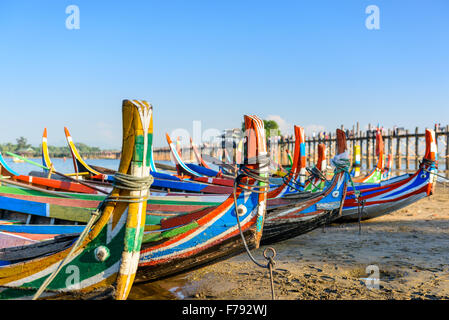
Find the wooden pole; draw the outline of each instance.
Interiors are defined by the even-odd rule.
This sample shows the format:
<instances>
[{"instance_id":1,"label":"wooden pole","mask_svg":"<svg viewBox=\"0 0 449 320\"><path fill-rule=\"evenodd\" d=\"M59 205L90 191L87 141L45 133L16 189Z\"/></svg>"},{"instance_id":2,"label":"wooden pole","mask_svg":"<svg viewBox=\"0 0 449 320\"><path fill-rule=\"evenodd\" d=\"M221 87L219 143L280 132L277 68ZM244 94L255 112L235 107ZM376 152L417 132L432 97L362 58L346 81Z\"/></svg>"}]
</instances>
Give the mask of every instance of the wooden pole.
<instances>
[{"instance_id":1,"label":"wooden pole","mask_svg":"<svg viewBox=\"0 0 449 320\"><path fill-rule=\"evenodd\" d=\"M400 145L400 137L398 133L396 135L396 168L397 170L401 170L401 162Z\"/></svg>"},{"instance_id":2,"label":"wooden pole","mask_svg":"<svg viewBox=\"0 0 449 320\"><path fill-rule=\"evenodd\" d=\"M331 157L332 159L335 155L335 148L336 146L332 141L335 137L336 140L336 133L331 133L330 137L331 137Z\"/></svg>"},{"instance_id":3,"label":"wooden pole","mask_svg":"<svg viewBox=\"0 0 449 320\"><path fill-rule=\"evenodd\" d=\"M307 152L306 157L306 161L309 162L310 160L310 140L307 136L306 139L306 148Z\"/></svg>"},{"instance_id":4,"label":"wooden pole","mask_svg":"<svg viewBox=\"0 0 449 320\"><path fill-rule=\"evenodd\" d=\"M366 169L368 172L371 168L371 157L370 153L371 149L370 148L370 144L371 140L370 139L371 128L371 124L368 124L368 129L366 132Z\"/></svg>"},{"instance_id":5,"label":"wooden pole","mask_svg":"<svg viewBox=\"0 0 449 320\"><path fill-rule=\"evenodd\" d=\"M372 157L373 167L376 163L376 135L371 131L371 140L372 146L371 144L372 150L371 155L372 153Z\"/></svg>"},{"instance_id":6,"label":"wooden pole","mask_svg":"<svg viewBox=\"0 0 449 320\"><path fill-rule=\"evenodd\" d=\"M54 169L54 166L52 162L51 165L48 171L48 173L47 178L50 179Z\"/></svg>"},{"instance_id":7,"label":"wooden pole","mask_svg":"<svg viewBox=\"0 0 449 320\"><path fill-rule=\"evenodd\" d=\"M359 122L357 121L356 125L357 137L360 138L360 131Z\"/></svg>"},{"instance_id":8,"label":"wooden pole","mask_svg":"<svg viewBox=\"0 0 449 320\"><path fill-rule=\"evenodd\" d=\"M388 138L388 146L387 149L388 147L387 151L388 149L388 154L392 154L392 138L391 131L389 128L387 132Z\"/></svg>"},{"instance_id":9,"label":"wooden pole","mask_svg":"<svg viewBox=\"0 0 449 320\"><path fill-rule=\"evenodd\" d=\"M290 150L293 155L294 146L295 142L294 136L292 134L290 137Z\"/></svg>"},{"instance_id":10,"label":"wooden pole","mask_svg":"<svg viewBox=\"0 0 449 320\"><path fill-rule=\"evenodd\" d=\"M309 163L313 165L316 164L316 159L315 161L316 155L316 138L314 135L312 140L313 142L313 147L312 145L313 150L312 155L313 153L312 161Z\"/></svg>"},{"instance_id":11,"label":"wooden pole","mask_svg":"<svg viewBox=\"0 0 449 320\"><path fill-rule=\"evenodd\" d=\"M409 168L409 131L408 128L405 132L406 136L405 147L406 148L405 153L406 168L406 172L408 172Z\"/></svg>"},{"instance_id":12,"label":"wooden pole","mask_svg":"<svg viewBox=\"0 0 449 320\"><path fill-rule=\"evenodd\" d=\"M415 170L417 170L419 161L419 138L418 127L415 127Z\"/></svg>"},{"instance_id":13,"label":"wooden pole","mask_svg":"<svg viewBox=\"0 0 449 320\"><path fill-rule=\"evenodd\" d=\"M282 165L285 166L288 164L288 159L287 155L286 150L288 147L288 141L286 136L285 139L282 135L281 139L281 143L280 141L282 147L280 150L280 160Z\"/></svg>"},{"instance_id":14,"label":"wooden pole","mask_svg":"<svg viewBox=\"0 0 449 320\"><path fill-rule=\"evenodd\" d=\"M446 125L446 150L445 154L446 158L445 165L446 177L449 177L449 125Z\"/></svg>"},{"instance_id":15,"label":"wooden pole","mask_svg":"<svg viewBox=\"0 0 449 320\"><path fill-rule=\"evenodd\" d=\"M227 163L225 151L226 146L225 143L225 133L223 133L221 137L222 141L221 142L222 154L222 158L221 160L225 163Z\"/></svg>"},{"instance_id":16,"label":"wooden pole","mask_svg":"<svg viewBox=\"0 0 449 320\"><path fill-rule=\"evenodd\" d=\"M349 158L351 159L353 158L353 154L355 145L356 135L355 127L353 124L352 131L352 135L351 139L352 138L350 151Z\"/></svg>"}]
</instances>

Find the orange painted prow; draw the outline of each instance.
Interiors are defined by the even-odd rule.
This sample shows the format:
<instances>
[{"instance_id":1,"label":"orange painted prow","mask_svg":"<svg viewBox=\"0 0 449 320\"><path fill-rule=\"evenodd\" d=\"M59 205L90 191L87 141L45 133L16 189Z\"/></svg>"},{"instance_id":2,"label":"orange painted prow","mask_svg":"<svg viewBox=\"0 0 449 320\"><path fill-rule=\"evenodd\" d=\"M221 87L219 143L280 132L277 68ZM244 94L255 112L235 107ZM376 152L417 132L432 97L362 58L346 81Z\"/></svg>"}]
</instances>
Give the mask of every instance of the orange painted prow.
<instances>
[{"instance_id":1,"label":"orange painted prow","mask_svg":"<svg viewBox=\"0 0 449 320\"><path fill-rule=\"evenodd\" d=\"M435 131L434 130L426 129L425 133L426 145L426 149L425 153L424 158L431 161L437 161L437 147L435 135Z\"/></svg>"},{"instance_id":2,"label":"orange painted prow","mask_svg":"<svg viewBox=\"0 0 449 320\"><path fill-rule=\"evenodd\" d=\"M294 127L295 141L294 152L293 156L293 160L291 168L293 173L297 173L299 172L300 152L300 145L301 141L300 136L301 129L300 127L295 125Z\"/></svg>"},{"instance_id":3,"label":"orange painted prow","mask_svg":"<svg viewBox=\"0 0 449 320\"><path fill-rule=\"evenodd\" d=\"M316 167L321 171L325 170L326 168L326 149L325 144L321 143L318 146L318 161Z\"/></svg>"},{"instance_id":4,"label":"orange painted prow","mask_svg":"<svg viewBox=\"0 0 449 320\"><path fill-rule=\"evenodd\" d=\"M65 136L68 137L70 137L70 134L67 128L68 127L64 127Z\"/></svg>"},{"instance_id":5,"label":"orange painted prow","mask_svg":"<svg viewBox=\"0 0 449 320\"><path fill-rule=\"evenodd\" d=\"M347 150L346 139L346 135L344 131L340 129L338 129L336 130L337 146L337 154L341 154L345 152Z\"/></svg>"},{"instance_id":6,"label":"orange painted prow","mask_svg":"<svg viewBox=\"0 0 449 320\"><path fill-rule=\"evenodd\" d=\"M166 135L166 139L168 144L171 144L172 142L172 141L169 135L168 134L167 132Z\"/></svg>"},{"instance_id":7,"label":"orange painted prow","mask_svg":"<svg viewBox=\"0 0 449 320\"><path fill-rule=\"evenodd\" d=\"M177 176L182 179L184 178L183 175L183 173L178 163L175 160L175 163L177 171ZM166 133L166 140L170 147L171 149L172 141L168 133ZM176 152L178 152L177 148L175 151ZM182 156L180 155L179 155L180 157Z\"/></svg>"},{"instance_id":8,"label":"orange painted prow","mask_svg":"<svg viewBox=\"0 0 449 320\"><path fill-rule=\"evenodd\" d=\"M380 129L377 129L376 134L376 154L378 158L377 165L376 167L381 170L383 170L384 166L384 144L381 131Z\"/></svg>"}]
</instances>

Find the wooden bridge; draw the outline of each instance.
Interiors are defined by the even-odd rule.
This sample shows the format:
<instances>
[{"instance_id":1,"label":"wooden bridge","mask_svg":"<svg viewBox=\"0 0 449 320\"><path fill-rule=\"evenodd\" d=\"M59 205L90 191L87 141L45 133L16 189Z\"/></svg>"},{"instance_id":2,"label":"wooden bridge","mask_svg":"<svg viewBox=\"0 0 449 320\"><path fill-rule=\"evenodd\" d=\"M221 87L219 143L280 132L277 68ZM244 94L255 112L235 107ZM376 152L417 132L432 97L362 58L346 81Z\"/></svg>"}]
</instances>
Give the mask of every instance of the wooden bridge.
<instances>
[{"instance_id":1,"label":"wooden bridge","mask_svg":"<svg viewBox=\"0 0 449 320\"><path fill-rule=\"evenodd\" d=\"M410 172L415 171L425 151L425 130L417 127L412 131L401 129L383 129L384 153L393 155L393 171L406 172ZM346 132L350 157L352 160L352 153L355 145L359 145L361 149L362 163L362 171L366 171L373 166L376 161L375 144L375 128L368 124L368 130L360 131L358 123L350 131L341 126ZM318 156L317 151L317 145L323 142L326 146L327 158L330 159L335 155L335 132L324 133L320 132L313 136L306 136L306 154L308 166L315 164ZM440 172L445 172L449 177L449 124L443 128L434 128L436 135L438 150L438 164ZM286 148L293 152L295 140L294 136L281 136L276 139L268 138L268 150L272 152L279 152L281 165L289 166L289 164ZM222 136L219 142L212 145L205 144L198 146L201 153L210 155L226 162L226 157L223 151L227 145L228 153L231 159L235 159L235 142L231 147L225 142L226 137ZM156 161L171 161L170 151L168 147L155 148L154 155ZM182 147L182 159L193 161L195 160L193 152L190 147ZM277 140L273 145L273 140Z\"/></svg>"}]
</instances>

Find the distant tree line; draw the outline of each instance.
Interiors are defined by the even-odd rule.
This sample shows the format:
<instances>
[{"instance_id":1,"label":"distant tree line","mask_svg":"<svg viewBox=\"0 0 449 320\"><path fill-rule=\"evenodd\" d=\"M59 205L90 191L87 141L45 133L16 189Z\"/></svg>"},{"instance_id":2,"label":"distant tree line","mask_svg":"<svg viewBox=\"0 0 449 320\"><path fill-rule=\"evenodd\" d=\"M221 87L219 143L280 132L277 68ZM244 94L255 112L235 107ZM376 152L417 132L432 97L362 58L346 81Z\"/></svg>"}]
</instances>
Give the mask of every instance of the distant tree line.
<instances>
[{"instance_id":1,"label":"distant tree line","mask_svg":"<svg viewBox=\"0 0 449 320\"><path fill-rule=\"evenodd\" d=\"M3 155L8 151L14 153L30 157L40 157L42 152L42 144L36 147L28 144L27 139L22 137L16 139L16 144L10 143L0 144L0 151ZM70 150L67 146L61 147L53 146L49 145L48 147L49 153L51 157L67 157L71 156ZM97 153L102 151L99 147L91 147L83 143L74 143L80 153L83 154Z\"/></svg>"}]
</instances>

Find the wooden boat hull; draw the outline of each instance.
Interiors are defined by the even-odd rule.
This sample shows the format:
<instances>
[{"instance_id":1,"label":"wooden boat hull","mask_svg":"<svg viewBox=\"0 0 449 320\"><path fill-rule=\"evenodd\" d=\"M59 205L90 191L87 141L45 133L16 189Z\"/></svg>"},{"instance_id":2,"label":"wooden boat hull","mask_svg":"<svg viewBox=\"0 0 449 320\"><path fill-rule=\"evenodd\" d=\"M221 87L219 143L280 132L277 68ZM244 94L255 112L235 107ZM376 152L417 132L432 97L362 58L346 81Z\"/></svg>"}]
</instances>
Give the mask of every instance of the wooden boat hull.
<instances>
[{"instance_id":1,"label":"wooden boat hull","mask_svg":"<svg viewBox=\"0 0 449 320\"><path fill-rule=\"evenodd\" d=\"M217 246L210 247L204 250L199 251L187 257L179 256L164 263L144 266L140 265L135 279L135 283L154 281L177 275L225 260L240 254L244 252L245 250L242 245L242 240L240 234L236 234L236 235L223 241ZM247 243L250 250L258 247L258 242L256 234L253 230L244 232L245 240Z\"/></svg>"},{"instance_id":2,"label":"wooden boat hull","mask_svg":"<svg viewBox=\"0 0 449 320\"><path fill-rule=\"evenodd\" d=\"M432 194L432 181L431 174L420 169L418 172L412 175L406 175L403 180L395 179L396 183L381 184L377 187L362 191L362 197L366 202L363 207L361 215L361 220L371 219L377 217L396 211ZM357 221L359 217L359 207L355 201L352 194L345 201L340 221ZM364 192L367 195L363 196Z\"/></svg>"},{"instance_id":3,"label":"wooden boat hull","mask_svg":"<svg viewBox=\"0 0 449 320\"><path fill-rule=\"evenodd\" d=\"M339 216L346 194L347 186L347 182L349 175L343 167L337 170L332 180L325 190L319 193L301 193L291 194L280 199L272 199L272 201L290 202L290 204L278 204L267 212L267 216L265 222L263 235L261 241L263 245L270 244L292 238L310 231L326 223L332 222ZM342 163L349 162L345 153L346 147L346 140L344 131L337 129L337 155Z\"/></svg>"},{"instance_id":4,"label":"wooden boat hull","mask_svg":"<svg viewBox=\"0 0 449 320\"><path fill-rule=\"evenodd\" d=\"M309 215L305 214L302 218L298 218L289 222L274 224L270 226L265 226L261 241L261 245L268 245L293 238L303 234L305 234L322 226L331 223L340 217L340 209L335 209L337 210L316 212Z\"/></svg>"},{"instance_id":5,"label":"wooden boat hull","mask_svg":"<svg viewBox=\"0 0 449 320\"><path fill-rule=\"evenodd\" d=\"M361 212L360 217L362 220L376 217L387 214L411 204L433 193L433 187L436 181L437 165L437 147L434 130L426 129L426 152L418 170L413 174L408 174L387 180L375 186L364 186L360 188L360 199L365 202L362 207L355 198L354 192L350 190L349 195L345 200L340 221L354 221L359 219L359 208Z\"/></svg>"},{"instance_id":6,"label":"wooden boat hull","mask_svg":"<svg viewBox=\"0 0 449 320\"><path fill-rule=\"evenodd\" d=\"M152 188L158 188L166 190L177 190L182 191L202 193L217 194L228 194L233 191L232 187L219 185L214 185L199 183L183 181L176 181L159 179L155 179L153 183Z\"/></svg>"},{"instance_id":7,"label":"wooden boat hull","mask_svg":"<svg viewBox=\"0 0 449 320\"><path fill-rule=\"evenodd\" d=\"M212 184L216 185L232 187L234 182L234 179L217 178L205 177L195 177L194 176L193 181L195 181Z\"/></svg>"},{"instance_id":8,"label":"wooden boat hull","mask_svg":"<svg viewBox=\"0 0 449 320\"><path fill-rule=\"evenodd\" d=\"M331 185L323 193L311 193L308 199L300 200L289 205L283 205L267 211L267 215L264 226L264 230L261 241L262 246L289 239L311 231L327 223L331 223L340 216L341 211L346 194L347 186L347 173L339 173L333 180Z\"/></svg>"},{"instance_id":9,"label":"wooden boat hull","mask_svg":"<svg viewBox=\"0 0 449 320\"><path fill-rule=\"evenodd\" d=\"M363 209L361 217L361 220L365 220L374 218L388 214L403 208L412 204L423 198L427 197L427 192L422 192L424 193L417 194L401 200L396 201L392 203L375 204L366 206ZM342 222L354 222L358 221L358 208L352 208L350 209L345 209L342 215L339 220Z\"/></svg>"},{"instance_id":10,"label":"wooden boat hull","mask_svg":"<svg viewBox=\"0 0 449 320\"><path fill-rule=\"evenodd\" d=\"M226 258L243 252L244 248L237 224L233 197L231 196L222 204L215 208L208 208L201 212L195 212L161 221L164 230L145 234L143 242L140 257L138 273L143 273L145 281L158 279L159 275L166 277L219 261ZM239 207L244 207L246 212L240 217L242 230L247 233L248 240L251 246L257 247L262 234L263 218L265 214L265 203L258 205L261 195L253 193L249 195L241 194L238 198ZM154 237L148 240L147 236Z\"/></svg>"}]
</instances>

